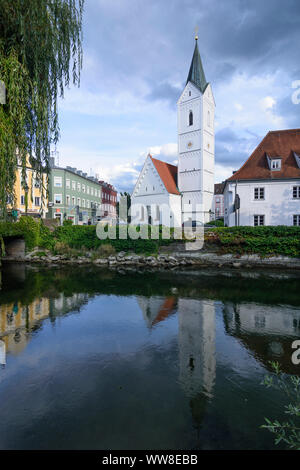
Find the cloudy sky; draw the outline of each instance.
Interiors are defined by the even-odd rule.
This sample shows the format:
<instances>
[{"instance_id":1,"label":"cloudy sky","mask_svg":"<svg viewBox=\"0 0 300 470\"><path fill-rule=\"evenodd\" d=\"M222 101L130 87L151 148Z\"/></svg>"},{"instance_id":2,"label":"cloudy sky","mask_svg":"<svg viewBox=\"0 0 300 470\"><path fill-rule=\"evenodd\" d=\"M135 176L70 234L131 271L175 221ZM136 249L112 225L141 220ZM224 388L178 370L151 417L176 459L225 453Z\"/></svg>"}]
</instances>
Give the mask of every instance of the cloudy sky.
<instances>
[{"instance_id":1,"label":"cloudy sky","mask_svg":"<svg viewBox=\"0 0 300 470\"><path fill-rule=\"evenodd\" d=\"M238 168L268 130L300 127L300 105L292 104L293 82L300 80L299 46L300 42L300 0L225 0L86 0L84 18L84 54L80 88L70 88L59 102L61 138L58 146L60 166L69 165L91 172L114 184L119 191L131 191L147 153L174 164L177 159L177 126L176 103L185 84L194 48L194 27L199 26L199 48L207 79L212 85L216 103L216 182L222 181Z\"/></svg>"}]
</instances>

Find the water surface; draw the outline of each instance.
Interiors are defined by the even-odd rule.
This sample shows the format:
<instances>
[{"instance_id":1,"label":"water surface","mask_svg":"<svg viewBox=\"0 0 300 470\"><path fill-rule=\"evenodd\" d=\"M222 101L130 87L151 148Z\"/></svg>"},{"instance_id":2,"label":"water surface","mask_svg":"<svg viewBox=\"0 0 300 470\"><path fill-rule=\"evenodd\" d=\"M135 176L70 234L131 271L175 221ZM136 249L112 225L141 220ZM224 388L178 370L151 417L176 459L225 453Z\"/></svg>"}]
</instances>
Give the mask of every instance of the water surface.
<instances>
[{"instance_id":1,"label":"water surface","mask_svg":"<svg viewBox=\"0 0 300 470\"><path fill-rule=\"evenodd\" d=\"M273 449L273 436L259 428L266 417L282 420L285 397L260 385L264 375L270 372L269 360L278 360L286 374L299 374L300 367L291 363L292 342L300 337L300 309L299 278L298 274L204 271L140 272L110 271L95 268L49 269L18 265L3 266L0 299L0 449Z\"/></svg>"}]
</instances>

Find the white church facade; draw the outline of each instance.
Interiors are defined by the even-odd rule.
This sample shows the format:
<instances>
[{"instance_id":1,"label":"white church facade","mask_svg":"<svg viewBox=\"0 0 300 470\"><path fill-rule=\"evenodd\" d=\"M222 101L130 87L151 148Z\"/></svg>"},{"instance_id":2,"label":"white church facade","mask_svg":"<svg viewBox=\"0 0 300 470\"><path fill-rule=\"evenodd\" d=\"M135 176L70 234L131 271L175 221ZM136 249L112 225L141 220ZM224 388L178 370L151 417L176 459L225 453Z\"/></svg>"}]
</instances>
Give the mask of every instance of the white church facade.
<instances>
[{"instance_id":1,"label":"white church facade","mask_svg":"<svg viewBox=\"0 0 300 470\"><path fill-rule=\"evenodd\" d=\"M177 103L178 115L178 167L153 158L151 154L147 156L145 163L134 188L131 201L131 209L132 223L150 223L156 225L160 224L168 226L181 227L182 223L189 222L193 224L208 222L212 216L214 188L214 168L215 154L214 124L215 104L211 85L206 81L196 38L194 53L185 87Z\"/></svg>"}]
</instances>

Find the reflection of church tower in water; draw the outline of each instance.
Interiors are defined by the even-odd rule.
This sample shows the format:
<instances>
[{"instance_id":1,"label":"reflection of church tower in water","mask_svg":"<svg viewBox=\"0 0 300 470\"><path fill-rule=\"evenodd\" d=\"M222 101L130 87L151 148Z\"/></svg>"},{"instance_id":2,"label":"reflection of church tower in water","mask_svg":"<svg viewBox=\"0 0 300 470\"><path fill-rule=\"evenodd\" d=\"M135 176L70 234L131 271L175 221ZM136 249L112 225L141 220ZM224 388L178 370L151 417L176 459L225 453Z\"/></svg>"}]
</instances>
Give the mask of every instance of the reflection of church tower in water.
<instances>
[{"instance_id":1,"label":"reflection of church tower in water","mask_svg":"<svg viewBox=\"0 0 300 470\"><path fill-rule=\"evenodd\" d=\"M179 378L181 385L187 396L193 400L197 397L201 400L206 401L205 397L208 398L212 397L216 373L215 342L215 306L214 301L206 300L200 300L179 298L178 303L178 309L179 327L178 338L179 360Z\"/></svg>"}]
</instances>

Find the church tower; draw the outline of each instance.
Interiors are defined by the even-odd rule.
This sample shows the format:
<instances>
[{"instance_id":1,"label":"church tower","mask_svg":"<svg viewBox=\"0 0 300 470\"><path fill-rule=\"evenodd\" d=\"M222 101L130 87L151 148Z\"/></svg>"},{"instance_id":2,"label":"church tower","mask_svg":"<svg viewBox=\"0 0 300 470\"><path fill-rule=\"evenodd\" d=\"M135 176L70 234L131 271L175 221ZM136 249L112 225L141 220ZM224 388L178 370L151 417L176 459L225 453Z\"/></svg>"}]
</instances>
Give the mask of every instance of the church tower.
<instances>
[{"instance_id":1,"label":"church tower","mask_svg":"<svg viewBox=\"0 0 300 470\"><path fill-rule=\"evenodd\" d=\"M177 103L178 111L178 187L182 197L182 221L197 220L205 223L210 220L213 202L214 186L214 154L215 150L214 125L215 103L211 86L206 80L198 47L198 38L196 35L194 52L185 88Z\"/></svg>"}]
</instances>

